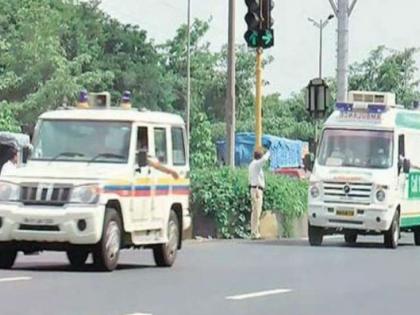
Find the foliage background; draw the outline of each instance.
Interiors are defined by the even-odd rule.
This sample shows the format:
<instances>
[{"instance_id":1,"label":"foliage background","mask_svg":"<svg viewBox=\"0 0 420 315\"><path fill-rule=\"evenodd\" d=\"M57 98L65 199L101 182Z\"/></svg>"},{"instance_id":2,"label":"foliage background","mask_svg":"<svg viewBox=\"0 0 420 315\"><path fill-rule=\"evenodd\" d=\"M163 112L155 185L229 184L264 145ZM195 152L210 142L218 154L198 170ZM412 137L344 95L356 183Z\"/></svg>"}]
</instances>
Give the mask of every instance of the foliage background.
<instances>
[{"instance_id":1,"label":"foliage background","mask_svg":"<svg viewBox=\"0 0 420 315\"><path fill-rule=\"evenodd\" d=\"M187 25L181 25L173 38L162 44L156 44L140 26L123 24L100 10L98 0L84 2L73 0L0 0L0 130L18 131L27 130L34 126L37 116L43 112L65 104L74 104L78 91L84 88L94 92L109 91L116 103L124 90L132 90L134 106L177 113L184 116L186 107L187 57ZM190 160L194 171L193 180L195 203L217 218L221 233L226 236L244 236L248 230L243 225L248 219L249 209L244 171L235 172L224 169L214 169L216 162L214 140L225 138L225 110L227 51L226 46L214 52L206 40L206 33L212 26L211 17L207 20L195 20L192 25L191 36L192 119L191 123ZM370 90L395 92L399 103L411 108L413 101L420 99L419 84L414 56L419 51L415 48L409 48L399 51L380 46L369 54L366 59L351 65L349 81L350 90ZM313 138L315 127L305 109L305 94L303 89L287 97L277 94L264 96L264 132L273 135L306 140ZM239 44L236 48L237 58L236 92L237 98L237 131L250 131L254 129L254 79L255 59L254 52ZM285 179L270 176L265 208L290 213L294 216L301 213L305 202L305 184L293 182ZM333 97L335 93L335 80L328 77ZM269 55L264 66L269 65L272 59ZM223 191L214 190L217 183Z\"/></svg>"},{"instance_id":2,"label":"foliage background","mask_svg":"<svg viewBox=\"0 0 420 315\"><path fill-rule=\"evenodd\" d=\"M186 102L187 60L187 25L181 25L173 38L162 44L156 44L140 26L124 24L102 12L98 7L99 0L84 2L73 0L0 0L0 114L2 118L2 129L19 129L23 126L33 126L37 116L45 110L56 108L64 103L71 104L76 100L78 91L84 87L91 91L110 91L116 103L124 90L132 90L135 106L184 114ZM227 49L223 47L217 51L211 50L205 36L213 23L210 17L207 21L195 20L192 25L191 36L192 116L192 129L207 121L211 124L211 140L225 138L224 120L225 112ZM399 51L380 46L362 61L350 66L350 89L362 89L396 92L398 102L408 107L420 97L416 76L417 66L413 57L417 52L416 47ZM287 97L276 94L264 96L264 132L274 135L307 140L314 136L314 126L305 109L305 94L303 90ZM237 131L253 131L254 121L253 99L255 59L254 52L239 44L236 49L237 53ZM334 94L335 79L329 79ZM269 55L264 66L269 65L272 59Z\"/></svg>"}]
</instances>

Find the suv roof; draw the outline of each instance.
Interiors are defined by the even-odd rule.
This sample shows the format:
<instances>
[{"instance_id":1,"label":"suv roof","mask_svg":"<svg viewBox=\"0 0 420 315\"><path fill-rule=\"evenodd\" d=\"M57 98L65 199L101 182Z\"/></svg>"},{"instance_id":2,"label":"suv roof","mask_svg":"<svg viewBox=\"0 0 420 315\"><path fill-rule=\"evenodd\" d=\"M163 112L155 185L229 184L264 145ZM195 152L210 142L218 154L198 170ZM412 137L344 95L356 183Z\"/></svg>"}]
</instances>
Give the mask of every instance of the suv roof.
<instances>
[{"instance_id":1,"label":"suv roof","mask_svg":"<svg viewBox=\"0 0 420 315\"><path fill-rule=\"evenodd\" d=\"M178 125L183 125L184 123L183 119L178 115L162 112L142 111L118 109L68 109L64 110L59 110L43 113L39 119L76 120L115 121L145 122L143 123L159 124L164 123Z\"/></svg>"}]
</instances>

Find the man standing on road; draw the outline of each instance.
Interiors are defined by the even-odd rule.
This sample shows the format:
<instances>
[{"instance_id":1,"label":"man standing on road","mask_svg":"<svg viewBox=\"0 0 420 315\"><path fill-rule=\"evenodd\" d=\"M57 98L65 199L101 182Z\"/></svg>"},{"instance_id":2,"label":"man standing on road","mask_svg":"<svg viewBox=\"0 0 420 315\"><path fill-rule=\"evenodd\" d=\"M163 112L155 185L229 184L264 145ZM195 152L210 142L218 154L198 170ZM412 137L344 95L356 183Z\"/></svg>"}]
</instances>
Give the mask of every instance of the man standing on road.
<instances>
[{"instance_id":1,"label":"man standing on road","mask_svg":"<svg viewBox=\"0 0 420 315\"><path fill-rule=\"evenodd\" d=\"M270 155L269 150L264 156L261 149L256 149L254 153L254 160L250 163L249 168L249 181L251 197L252 212L251 215L251 236L253 239L257 239L261 238L259 231L259 226L263 203L263 192L265 188L265 181L263 169L264 163L269 160Z\"/></svg>"}]
</instances>

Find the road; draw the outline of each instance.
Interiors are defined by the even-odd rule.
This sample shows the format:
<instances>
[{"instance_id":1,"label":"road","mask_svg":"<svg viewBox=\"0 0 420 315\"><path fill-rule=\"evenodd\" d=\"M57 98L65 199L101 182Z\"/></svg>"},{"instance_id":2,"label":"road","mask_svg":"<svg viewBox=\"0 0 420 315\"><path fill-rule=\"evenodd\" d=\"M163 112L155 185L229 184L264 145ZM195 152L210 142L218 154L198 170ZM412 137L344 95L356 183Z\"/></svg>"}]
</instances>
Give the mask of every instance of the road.
<instances>
[{"instance_id":1,"label":"road","mask_svg":"<svg viewBox=\"0 0 420 315\"><path fill-rule=\"evenodd\" d=\"M378 238L365 238L354 247L344 246L341 237L327 240L324 246L317 248L309 247L305 240L257 241L231 241L187 242L173 269L161 269L154 267L149 251L123 251L119 269L112 273L94 272L89 264L84 270L74 271L68 265L63 253L46 253L36 256L20 256L13 270L0 272L0 315L120 315L137 314L168 315L268 315L291 314L304 315L325 314L356 315L365 314L418 313L418 295L420 291L420 248L413 247L411 237L404 237L398 250L389 250L382 247Z\"/></svg>"}]
</instances>

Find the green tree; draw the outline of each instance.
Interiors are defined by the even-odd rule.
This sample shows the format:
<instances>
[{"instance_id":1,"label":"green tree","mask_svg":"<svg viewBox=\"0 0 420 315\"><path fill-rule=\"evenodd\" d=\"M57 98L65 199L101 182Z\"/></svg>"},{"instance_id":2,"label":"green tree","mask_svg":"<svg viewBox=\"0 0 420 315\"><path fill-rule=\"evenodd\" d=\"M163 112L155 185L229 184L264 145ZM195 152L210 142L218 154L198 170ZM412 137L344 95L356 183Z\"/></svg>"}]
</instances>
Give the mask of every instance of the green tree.
<instances>
[{"instance_id":1,"label":"green tree","mask_svg":"<svg viewBox=\"0 0 420 315\"><path fill-rule=\"evenodd\" d=\"M407 107L411 107L413 100L419 100L420 95L419 90L419 82L416 78L417 69L415 55L419 50L415 48L408 48L401 51L393 50L389 49L384 46L380 46L371 52L367 59L359 63L356 63L350 66L349 85L351 90L381 91L384 92L394 92L397 98L397 102Z\"/></svg>"},{"instance_id":2,"label":"green tree","mask_svg":"<svg viewBox=\"0 0 420 315\"><path fill-rule=\"evenodd\" d=\"M0 105L0 131L20 132L22 130L21 129L13 114L12 110L9 105L5 102L1 102Z\"/></svg>"},{"instance_id":3,"label":"green tree","mask_svg":"<svg viewBox=\"0 0 420 315\"><path fill-rule=\"evenodd\" d=\"M211 124L204 113L198 113L193 119L195 123L195 126L192 130L191 135L190 150L191 154L190 159L192 168L198 168L196 169L206 168L206 169L214 167L216 164L216 153L214 144L212 140L211 128Z\"/></svg>"}]
</instances>

